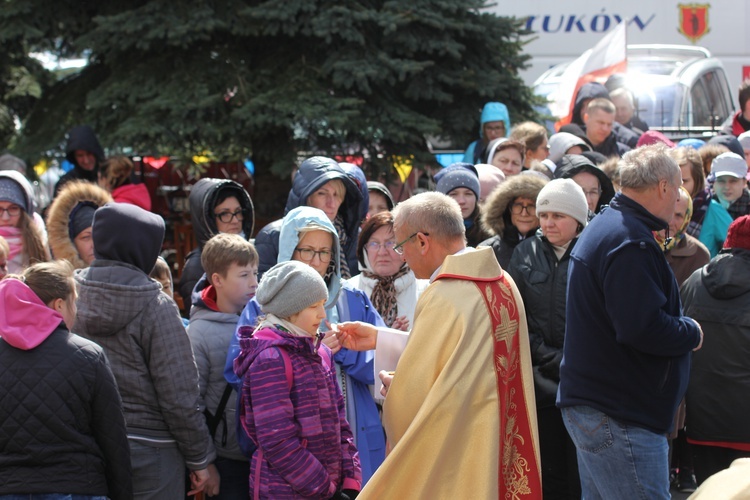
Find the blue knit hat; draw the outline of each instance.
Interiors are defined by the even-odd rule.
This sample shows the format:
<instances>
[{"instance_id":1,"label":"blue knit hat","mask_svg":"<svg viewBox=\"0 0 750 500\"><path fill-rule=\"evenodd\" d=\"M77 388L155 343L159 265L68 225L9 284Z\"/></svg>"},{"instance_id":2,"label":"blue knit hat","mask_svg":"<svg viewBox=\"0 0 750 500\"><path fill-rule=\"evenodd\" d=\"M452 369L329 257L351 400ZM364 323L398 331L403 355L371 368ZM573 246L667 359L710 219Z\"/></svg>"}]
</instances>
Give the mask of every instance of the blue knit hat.
<instances>
[{"instance_id":1,"label":"blue knit hat","mask_svg":"<svg viewBox=\"0 0 750 500\"><path fill-rule=\"evenodd\" d=\"M455 163L444 169L434 176L437 183L436 190L446 195L455 189L461 187L467 188L473 192L479 201L481 191L479 177L476 169L472 164L466 163Z\"/></svg>"}]
</instances>

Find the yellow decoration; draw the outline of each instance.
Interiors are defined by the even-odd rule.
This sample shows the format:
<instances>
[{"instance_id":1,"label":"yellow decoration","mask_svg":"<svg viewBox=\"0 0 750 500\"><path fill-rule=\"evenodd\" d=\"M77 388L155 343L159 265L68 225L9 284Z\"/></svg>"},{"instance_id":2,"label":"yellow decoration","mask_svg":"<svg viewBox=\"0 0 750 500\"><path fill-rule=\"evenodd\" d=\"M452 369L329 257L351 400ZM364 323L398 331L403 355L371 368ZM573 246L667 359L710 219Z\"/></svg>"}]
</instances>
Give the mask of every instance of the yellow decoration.
<instances>
[{"instance_id":1,"label":"yellow decoration","mask_svg":"<svg viewBox=\"0 0 750 500\"><path fill-rule=\"evenodd\" d=\"M33 166L33 168L37 176L39 177L45 173L48 170L49 166L49 162L46 158L42 158L38 163Z\"/></svg>"},{"instance_id":2,"label":"yellow decoration","mask_svg":"<svg viewBox=\"0 0 750 500\"><path fill-rule=\"evenodd\" d=\"M393 166L397 172L402 183L405 183L409 176L412 170L413 166L413 161L414 157L410 156L406 158L399 156L395 156L392 158L393 162Z\"/></svg>"},{"instance_id":3,"label":"yellow decoration","mask_svg":"<svg viewBox=\"0 0 750 500\"><path fill-rule=\"evenodd\" d=\"M204 152L204 153L197 155L192 156L192 160L195 164L199 165L208 163L211 161L210 154L211 153Z\"/></svg>"}]
</instances>

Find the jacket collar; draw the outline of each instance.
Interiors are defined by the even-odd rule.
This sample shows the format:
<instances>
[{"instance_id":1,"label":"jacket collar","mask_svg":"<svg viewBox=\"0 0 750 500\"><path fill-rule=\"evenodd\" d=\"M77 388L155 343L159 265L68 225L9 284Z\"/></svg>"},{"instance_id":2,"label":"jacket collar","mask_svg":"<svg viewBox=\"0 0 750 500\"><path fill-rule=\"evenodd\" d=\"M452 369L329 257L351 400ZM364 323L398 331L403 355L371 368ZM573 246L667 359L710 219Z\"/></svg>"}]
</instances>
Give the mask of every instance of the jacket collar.
<instances>
[{"instance_id":1,"label":"jacket collar","mask_svg":"<svg viewBox=\"0 0 750 500\"><path fill-rule=\"evenodd\" d=\"M666 229L668 226L667 222L660 219L649 212L641 205L632 199L620 192L618 192L612 200L610 204L611 207L622 212L627 212L632 214L644 223L652 231L658 231Z\"/></svg>"}]
</instances>

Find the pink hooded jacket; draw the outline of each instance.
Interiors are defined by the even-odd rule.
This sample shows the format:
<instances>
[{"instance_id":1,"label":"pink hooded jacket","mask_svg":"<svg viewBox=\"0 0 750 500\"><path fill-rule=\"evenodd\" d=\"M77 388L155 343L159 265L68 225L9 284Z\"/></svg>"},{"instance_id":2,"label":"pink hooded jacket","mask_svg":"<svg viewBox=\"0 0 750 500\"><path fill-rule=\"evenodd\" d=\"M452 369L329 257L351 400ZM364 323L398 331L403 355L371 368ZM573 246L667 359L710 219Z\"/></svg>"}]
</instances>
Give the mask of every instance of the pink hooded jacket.
<instances>
[{"instance_id":1,"label":"pink hooded jacket","mask_svg":"<svg viewBox=\"0 0 750 500\"><path fill-rule=\"evenodd\" d=\"M5 279L0 282L0 336L11 346L24 350L30 350L40 345L63 321L62 315L45 305L37 295L24 283L17 279Z\"/></svg>"}]
</instances>

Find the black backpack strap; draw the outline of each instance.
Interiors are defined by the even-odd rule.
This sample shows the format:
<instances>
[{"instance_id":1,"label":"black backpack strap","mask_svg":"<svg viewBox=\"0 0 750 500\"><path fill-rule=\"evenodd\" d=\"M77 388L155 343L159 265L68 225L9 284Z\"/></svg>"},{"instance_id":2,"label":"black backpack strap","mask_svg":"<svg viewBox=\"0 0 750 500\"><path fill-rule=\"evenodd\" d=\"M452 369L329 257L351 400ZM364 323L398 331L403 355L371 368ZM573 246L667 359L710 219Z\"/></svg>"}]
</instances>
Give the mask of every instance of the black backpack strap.
<instances>
[{"instance_id":1,"label":"black backpack strap","mask_svg":"<svg viewBox=\"0 0 750 500\"><path fill-rule=\"evenodd\" d=\"M219 424L222 420L225 409L232 391L233 390L230 384L226 384L226 386L219 403L214 414L211 414L207 409L204 411L209 432L212 438L214 437Z\"/></svg>"}]
</instances>

